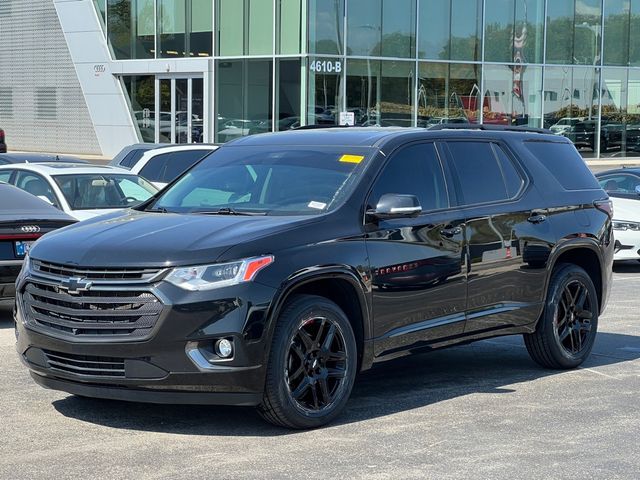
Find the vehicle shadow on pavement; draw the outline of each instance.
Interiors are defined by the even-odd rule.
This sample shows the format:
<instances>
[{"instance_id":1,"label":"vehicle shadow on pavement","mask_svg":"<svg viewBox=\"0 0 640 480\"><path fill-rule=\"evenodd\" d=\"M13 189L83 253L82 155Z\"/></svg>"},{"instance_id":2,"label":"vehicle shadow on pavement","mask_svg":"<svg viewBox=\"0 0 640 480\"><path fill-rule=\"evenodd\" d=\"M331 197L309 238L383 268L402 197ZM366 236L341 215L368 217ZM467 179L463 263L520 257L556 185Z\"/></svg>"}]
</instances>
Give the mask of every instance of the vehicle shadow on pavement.
<instances>
[{"instance_id":1,"label":"vehicle shadow on pavement","mask_svg":"<svg viewBox=\"0 0 640 480\"><path fill-rule=\"evenodd\" d=\"M386 416L473 394L503 395L515 392L519 384L566 372L541 369L530 360L520 337L504 337L470 345L398 359L381 364L358 377L350 400L344 413L333 425L343 425ZM252 408L209 406L155 405L91 399L70 396L53 402L53 408L67 417L112 428L192 435L274 436L298 433L271 426L262 420ZM603 332L598 335L596 347L583 368L591 368L628 361L640 358L640 337Z\"/></svg>"}]
</instances>

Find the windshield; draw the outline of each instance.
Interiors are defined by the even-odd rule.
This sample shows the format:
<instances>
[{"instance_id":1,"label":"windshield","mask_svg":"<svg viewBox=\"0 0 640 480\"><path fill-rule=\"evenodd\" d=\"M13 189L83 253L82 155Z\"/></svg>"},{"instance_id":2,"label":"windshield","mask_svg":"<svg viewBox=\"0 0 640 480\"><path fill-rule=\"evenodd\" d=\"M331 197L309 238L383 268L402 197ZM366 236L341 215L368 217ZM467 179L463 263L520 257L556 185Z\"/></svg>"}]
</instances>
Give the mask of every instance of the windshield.
<instances>
[{"instance_id":1,"label":"windshield","mask_svg":"<svg viewBox=\"0 0 640 480\"><path fill-rule=\"evenodd\" d=\"M135 175L107 174L74 174L52 176L62 191L72 210L119 208L124 208L134 206L148 199L159 190L142 178Z\"/></svg>"},{"instance_id":2,"label":"windshield","mask_svg":"<svg viewBox=\"0 0 640 480\"><path fill-rule=\"evenodd\" d=\"M309 215L323 213L334 209L346 198L372 151L370 148L333 147L282 147L229 146L220 149L195 166L147 209L186 213L225 213L236 214L247 213L271 215Z\"/></svg>"}]
</instances>

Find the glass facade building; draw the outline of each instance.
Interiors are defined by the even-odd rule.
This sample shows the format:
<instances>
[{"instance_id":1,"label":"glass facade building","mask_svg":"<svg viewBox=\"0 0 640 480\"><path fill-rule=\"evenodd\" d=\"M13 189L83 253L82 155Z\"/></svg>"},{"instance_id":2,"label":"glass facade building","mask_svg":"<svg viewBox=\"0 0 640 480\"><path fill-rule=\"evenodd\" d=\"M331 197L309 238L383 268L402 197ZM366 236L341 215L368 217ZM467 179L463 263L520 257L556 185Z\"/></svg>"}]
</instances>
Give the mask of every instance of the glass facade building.
<instances>
[{"instance_id":1,"label":"glass facade building","mask_svg":"<svg viewBox=\"0 0 640 480\"><path fill-rule=\"evenodd\" d=\"M544 127L572 139L585 157L615 157L640 156L640 0L92 0L103 28L104 37L130 107L136 133L141 141L178 142L225 142L239 136L290 129L300 125L345 123L367 126L426 126L449 122ZM141 75L138 62L146 60L146 72ZM169 60L180 67L168 72Z\"/></svg>"}]
</instances>

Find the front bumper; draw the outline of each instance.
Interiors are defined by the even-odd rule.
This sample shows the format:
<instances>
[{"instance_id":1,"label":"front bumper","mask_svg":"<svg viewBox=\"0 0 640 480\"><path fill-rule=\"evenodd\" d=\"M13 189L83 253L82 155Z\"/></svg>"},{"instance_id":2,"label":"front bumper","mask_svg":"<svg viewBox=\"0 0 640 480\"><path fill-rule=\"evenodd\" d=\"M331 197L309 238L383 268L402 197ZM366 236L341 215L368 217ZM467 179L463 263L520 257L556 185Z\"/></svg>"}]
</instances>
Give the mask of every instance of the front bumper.
<instances>
[{"instance_id":1,"label":"front bumper","mask_svg":"<svg viewBox=\"0 0 640 480\"><path fill-rule=\"evenodd\" d=\"M614 261L631 260L640 260L640 231L628 230L615 230L614 233L615 246Z\"/></svg>"},{"instance_id":2,"label":"front bumper","mask_svg":"<svg viewBox=\"0 0 640 480\"><path fill-rule=\"evenodd\" d=\"M254 283L205 292L188 292L162 282L152 287L153 294L162 299L163 309L149 335L140 339L104 334L79 336L74 333L48 329L30 317L30 306L24 302L24 285L29 281L19 280L15 314L18 353L36 382L44 387L90 397L157 403L256 405L260 403L264 386L267 345L267 312L275 291L269 287ZM223 360L216 356L213 345L220 337L233 340L234 353L231 359Z\"/></svg>"}]
</instances>

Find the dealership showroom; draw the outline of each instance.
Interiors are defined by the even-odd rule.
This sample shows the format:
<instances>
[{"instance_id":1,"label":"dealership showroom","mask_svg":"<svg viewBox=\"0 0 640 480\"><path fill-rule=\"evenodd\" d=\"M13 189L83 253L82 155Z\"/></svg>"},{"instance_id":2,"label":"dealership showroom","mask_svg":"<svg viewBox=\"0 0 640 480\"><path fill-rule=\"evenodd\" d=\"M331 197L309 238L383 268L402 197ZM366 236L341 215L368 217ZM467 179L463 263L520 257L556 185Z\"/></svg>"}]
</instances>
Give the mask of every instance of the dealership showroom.
<instances>
[{"instance_id":1,"label":"dealership showroom","mask_svg":"<svg viewBox=\"0 0 640 480\"><path fill-rule=\"evenodd\" d=\"M146 479L175 478L506 479L639 479L640 465L640 0L0 0L0 465L0 480L54 478ZM345 251L360 240L326 223L299 234L295 208L280 217L241 211L248 194L232 193L216 211L172 210L167 205L190 180L209 161L231 171L231 163L247 165L241 181L259 183L264 165L289 165L294 173L307 159L299 134L336 154L338 167L318 167L318 184L326 172L370 175L373 162L395 157L381 146L385 132L428 132L445 132L432 143L442 170L446 207L420 228L392 223L402 217L375 217L393 226L377 237L368 221L385 199L358 210L362 239L386 240L397 255L408 241L441 251L460 241L464 247L449 275L409 286L375 281L382 271L399 275L425 267L413 253L374 269L375 248L352 265L373 319L378 297L386 318L455 278L461 278L466 303L474 282L494 278L486 297L517 290L523 297L537 288L549 292L560 277L551 266L558 230L549 219L562 216L577 227L561 239L577 243L611 237L606 310L590 314L568 276L565 298L541 297L540 312L563 309L573 323L593 319L598 331L588 358L571 369L546 369L530 359L531 347L516 328L519 300L491 304L496 313L510 312L513 330L455 341L384 350L372 345L371 366L358 373L341 415L316 429L268 419L269 391L261 404L239 401L205 405L197 401L156 402L148 392L205 395L207 385L145 385L138 403L116 393L101 397L97 365L117 364L117 357L141 378L153 379L153 353L135 356L136 346L154 340L141 334L112 355L86 350L106 323L108 305L123 320L131 308L119 286L140 286L137 299L148 318L171 306L178 322L200 316L247 310L243 351L232 337L216 336L207 351L198 341L216 329L194 329L179 347L183 360L212 376L239 368L248 379L265 369L267 390L277 341L266 345L264 365L235 365L258 348L251 343L262 307L279 322L298 307L288 289L311 299L313 272L331 267L329 259L297 270L274 290L283 294L267 308L263 290L249 300L231 293L222 301L203 296L181 310L179 301L201 288L173 297L169 294L197 276L203 284L211 267L226 286L245 281L267 290L268 271L298 266L306 247ZM567 187L563 197L542 190L543 209L531 206L521 225L515 215L506 220L490 209L483 226L445 224L445 209L465 210L462 178L446 135L510 134L530 143L557 141L569 149L603 198L590 198ZM25 303L34 301L34 322L59 325L42 357L50 368L79 373L86 390L73 391L37 381L19 328ZM206 222L220 222L212 234L236 251L265 228L264 250L207 262L153 264L145 260L168 232L191 253L204 252ZM503 164L511 164L520 184L504 197L515 204L540 182L517 150L497 138L490 141L506 185L509 180ZM451 302L427 329L486 315L452 304L460 299L445 292L438 302ZM304 202L313 215L331 217L333 201L358 191L351 176L329 200ZM302 365L317 378L325 364L322 324ZM132 224L148 221L149 233L131 232L121 250L113 245L124 218ZM94 310L96 329L82 339L72 309ZM391 339L418 334L428 321L415 311L411 326L384 333ZM271 250L298 237L314 237L285 261ZM321 291L349 302L336 272L326 277ZM499 237L499 249L478 241L480 263L491 266L474 271L472 239ZM113 281L90 306L75 298L108 281ZM64 335L75 337L64 358L50 352ZM235 192L239 179L230 174L228 181L216 180L215 192ZM28 269L37 269L45 286L33 294ZM74 242L55 241L58 228L81 233ZM374 345L380 338L362 328L353 339ZM189 194L210 208L204 184ZM594 227L593 212L606 216L608 233ZM138 253L139 270L116 261ZM58 248L59 262L35 258ZM556 167L578 183L583 172ZM265 322L264 331L276 335L282 324ZM305 176L291 173L281 193ZM176 338L164 338L151 350L179 343ZM348 356L348 339L332 354ZM531 276L547 261L548 277ZM368 357L359 342L359 368ZM264 204L271 169L259 197ZM232 396L234 385L223 385L221 392ZM526 278L540 284L511 285ZM585 259L575 262L591 275ZM259 161L252 149L266 148ZM138 219L139 210L157 221ZM519 263L512 277L503 272ZM486 320L486 333L498 327Z\"/></svg>"}]
</instances>

